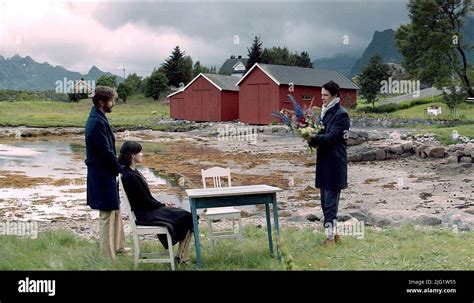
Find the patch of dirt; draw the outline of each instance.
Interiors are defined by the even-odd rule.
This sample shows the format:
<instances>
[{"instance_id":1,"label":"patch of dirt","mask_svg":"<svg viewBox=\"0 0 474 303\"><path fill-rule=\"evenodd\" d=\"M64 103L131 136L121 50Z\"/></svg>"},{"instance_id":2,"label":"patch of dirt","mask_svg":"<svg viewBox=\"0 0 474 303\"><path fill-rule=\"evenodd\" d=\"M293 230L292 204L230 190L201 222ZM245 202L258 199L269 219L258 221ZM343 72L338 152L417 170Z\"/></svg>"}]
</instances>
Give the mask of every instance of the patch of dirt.
<instances>
[{"instance_id":1,"label":"patch of dirt","mask_svg":"<svg viewBox=\"0 0 474 303\"><path fill-rule=\"evenodd\" d=\"M26 188L39 185L48 184L50 183L55 179L47 177L31 177L27 176L23 173L19 173L12 171L0 171L0 188Z\"/></svg>"},{"instance_id":2,"label":"patch of dirt","mask_svg":"<svg viewBox=\"0 0 474 303\"><path fill-rule=\"evenodd\" d=\"M369 179L365 179L364 184L369 184L376 183L381 179L379 178L367 178Z\"/></svg>"}]
</instances>

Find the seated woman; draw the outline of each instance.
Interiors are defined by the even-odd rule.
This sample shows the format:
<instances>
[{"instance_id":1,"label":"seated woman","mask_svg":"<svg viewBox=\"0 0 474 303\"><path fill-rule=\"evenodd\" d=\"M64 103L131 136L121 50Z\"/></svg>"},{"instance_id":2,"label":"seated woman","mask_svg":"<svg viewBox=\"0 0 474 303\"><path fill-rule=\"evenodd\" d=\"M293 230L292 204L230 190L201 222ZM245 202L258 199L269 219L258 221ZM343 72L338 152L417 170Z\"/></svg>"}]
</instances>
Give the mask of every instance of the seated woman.
<instances>
[{"instance_id":1,"label":"seated woman","mask_svg":"<svg viewBox=\"0 0 474 303\"><path fill-rule=\"evenodd\" d=\"M175 208L173 203L161 202L155 199L152 195L146 180L142 174L136 168L136 164L142 162L143 153L141 145L134 141L127 141L122 145L119 157L119 161L124 167L122 174L122 182L133 212L137 219L137 224L150 226L155 225L166 226L170 233L173 245L179 242L178 254L176 258L179 263L189 261L188 251L192 236L193 225L191 213L183 209ZM165 248L168 247L165 235L157 235Z\"/></svg>"}]
</instances>

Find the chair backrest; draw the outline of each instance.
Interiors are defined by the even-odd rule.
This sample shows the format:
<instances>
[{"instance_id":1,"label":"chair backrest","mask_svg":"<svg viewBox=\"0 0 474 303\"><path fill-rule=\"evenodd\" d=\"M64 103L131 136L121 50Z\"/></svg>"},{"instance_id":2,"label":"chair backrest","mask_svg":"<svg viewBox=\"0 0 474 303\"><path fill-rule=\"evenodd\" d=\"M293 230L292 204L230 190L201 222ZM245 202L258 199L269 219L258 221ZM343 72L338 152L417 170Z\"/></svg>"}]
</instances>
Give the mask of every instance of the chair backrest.
<instances>
[{"instance_id":1,"label":"chair backrest","mask_svg":"<svg viewBox=\"0 0 474 303\"><path fill-rule=\"evenodd\" d=\"M203 186L205 188L207 188L206 182L206 178L212 178L214 187L218 188L222 187L221 177L226 177L227 179L228 187L232 187L231 182L230 168L214 167L213 167L206 170L201 170Z\"/></svg>"},{"instance_id":2,"label":"chair backrest","mask_svg":"<svg viewBox=\"0 0 474 303\"><path fill-rule=\"evenodd\" d=\"M121 203L123 207L126 211L130 218L130 221L134 230L136 227L136 217L133 211L132 210L128 197L125 190L123 186L122 177L120 174L118 179L119 181L119 188L120 190L123 194L123 198L121 201Z\"/></svg>"}]
</instances>

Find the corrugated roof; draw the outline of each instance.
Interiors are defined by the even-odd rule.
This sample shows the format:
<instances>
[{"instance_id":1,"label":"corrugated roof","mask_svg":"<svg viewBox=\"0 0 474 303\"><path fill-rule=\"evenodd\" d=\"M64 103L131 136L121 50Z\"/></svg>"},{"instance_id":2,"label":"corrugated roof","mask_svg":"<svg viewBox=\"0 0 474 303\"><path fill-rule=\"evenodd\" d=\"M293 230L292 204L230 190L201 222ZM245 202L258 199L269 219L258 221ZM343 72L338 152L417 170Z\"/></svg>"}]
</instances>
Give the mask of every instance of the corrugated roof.
<instances>
[{"instance_id":1,"label":"corrugated roof","mask_svg":"<svg viewBox=\"0 0 474 303\"><path fill-rule=\"evenodd\" d=\"M252 70L258 66L265 72L275 81L279 84L288 84L292 83L295 85L305 86L322 87L323 84L332 80L338 84L340 88L349 89L360 89L355 83L336 71L330 70L319 69L290 66L264 64L258 63L251 68L241 79L245 78L250 72Z\"/></svg>"}]
</instances>

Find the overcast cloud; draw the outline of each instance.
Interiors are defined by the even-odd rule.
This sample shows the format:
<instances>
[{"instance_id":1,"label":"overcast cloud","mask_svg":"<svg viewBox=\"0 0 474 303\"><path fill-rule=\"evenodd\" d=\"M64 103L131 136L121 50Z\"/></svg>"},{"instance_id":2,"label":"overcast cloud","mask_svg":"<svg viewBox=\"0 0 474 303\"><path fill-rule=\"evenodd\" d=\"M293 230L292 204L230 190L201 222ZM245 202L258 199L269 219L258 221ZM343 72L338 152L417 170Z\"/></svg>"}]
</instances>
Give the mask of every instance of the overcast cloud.
<instances>
[{"instance_id":1,"label":"overcast cloud","mask_svg":"<svg viewBox=\"0 0 474 303\"><path fill-rule=\"evenodd\" d=\"M102 69L122 75L118 68L126 68L127 73L134 72L145 75L158 66L168 57L174 46L179 45L194 61L199 60L203 65L219 67L231 54L245 56L254 36L260 36L264 47L286 46L292 51L308 51L313 60L341 53L361 53L370 42L374 32L396 27L408 21L406 1L382 2L378 1L360 2L211 2L204 3L192 2L171 3L167 2L139 3L128 2L108 3L46 3L38 1L0 2L0 55L10 57L15 54L28 55L39 62L46 61L52 64L62 65L71 70L85 72L94 64ZM349 44L343 44L345 35L349 40Z\"/></svg>"}]
</instances>

